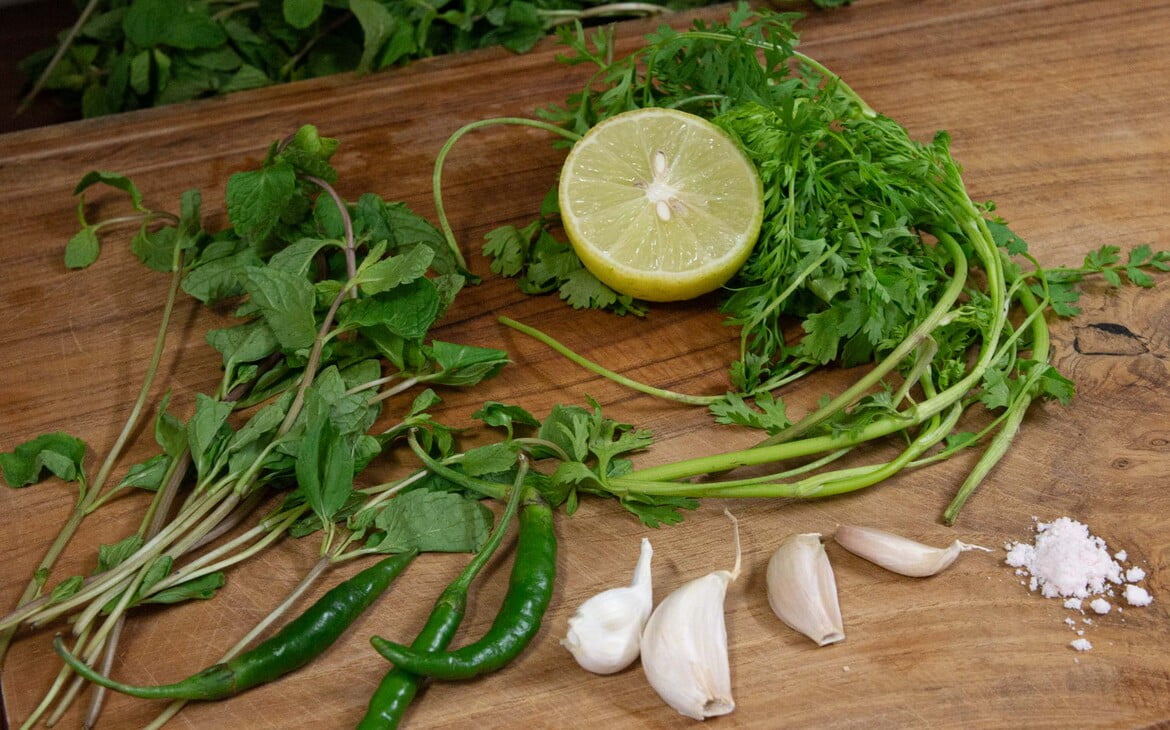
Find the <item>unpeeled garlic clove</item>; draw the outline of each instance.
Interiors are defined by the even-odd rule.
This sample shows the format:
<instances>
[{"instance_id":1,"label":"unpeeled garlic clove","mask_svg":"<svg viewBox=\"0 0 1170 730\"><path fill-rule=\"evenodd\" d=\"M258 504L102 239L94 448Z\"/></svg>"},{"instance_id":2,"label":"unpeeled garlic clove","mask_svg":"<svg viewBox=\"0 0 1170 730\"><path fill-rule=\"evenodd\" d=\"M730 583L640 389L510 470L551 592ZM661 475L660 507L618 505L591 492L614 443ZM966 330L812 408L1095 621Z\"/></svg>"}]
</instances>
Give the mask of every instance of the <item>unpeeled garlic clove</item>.
<instances>
[{"instance_id":1,"label":"unpeeled garlic clove","mask_svg":"<svg viewBox=\"0 0 1170 730\"><path fill-rule=\"evenodd\" d=\"M833 539L848 551L891 571L910 577L925 577L934 575L951 565L962 552L969 550L988 550L980 546L967 544L957 540L944 548L937 548L876 528L843 525L837 527Z\"/></svg>"},{"instance_id":2,"label":"unpeeled garlic clove","mask_svg":"<svg viewBox=\"0 0 1170 730\"><path fill-rule=\"evenodd\" d=\"M599 674L609 674L620 671L631 664L639 655L641 634L652 610L651 560L653 551L648 538L642 538L640 555L631 585L606 590L586 600L569 620L567 636L561 642L585 670Z\"/></svg>"},{"instance_id":3,"label":"unpeeled garlic clove","mask_svg":"<svg viewBox=\"0 0 1170 730\"><path fill-rule=\"evenodd\" d=\"M804 634L822 646L840 641L845 638L833 571L818 533L793 534L783 540L772 556L768 565L766 579L769 602L776 615L790 627Z\"/></svg>"},{"instance_id":4,"label":"unpeeled garlic clove","mask_svg":"<svg viewBox=\"0 0 1170 730\"><path fill-rule=\"evenodd\" d=\"M649 683L666 703L681 714L699 720L732 712L736 706L732 697L724 609L724 602L727 586L739 576L741 555L737 524L735 530L736 561L733 570L714 572L685 584L666 597L652 613L641 638L642 666ZM735 525L735 518L727 513Z\"/></svg>"}]
</instances>

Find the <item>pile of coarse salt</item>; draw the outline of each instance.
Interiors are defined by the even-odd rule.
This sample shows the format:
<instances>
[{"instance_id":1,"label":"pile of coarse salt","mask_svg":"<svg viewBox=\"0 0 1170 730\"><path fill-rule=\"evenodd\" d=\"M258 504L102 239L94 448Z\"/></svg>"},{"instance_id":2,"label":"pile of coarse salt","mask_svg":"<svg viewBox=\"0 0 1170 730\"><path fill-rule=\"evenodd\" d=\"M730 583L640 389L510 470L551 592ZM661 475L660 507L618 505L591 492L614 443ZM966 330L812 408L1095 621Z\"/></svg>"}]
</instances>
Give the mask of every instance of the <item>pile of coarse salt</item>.
<instances>
[{"instance_id":1,"label":"pile of coarse salt","mask_svg":"<svg viewBox=\"0 0 1170 730\"><path fill-rule=\"evenodd\" d=\"M1125 601L1132 606L1147 606L1154 600L1138 583L1146 577L1145 570L1135 566L1126 569L1121 565L1128 557L1124 550L1111 554L1104 540L1091 534L1087 525L1067 517L1061 517L1051 522L1037 522L1035 542L1031 544L1019 542L1007 543L1007 564L1015 568L1018 575L1029 576L1028 587L1048 598L1065 598L1064 607L1085 613L1081 601L1090 598L1089 608L1098 615L1108 614L1114 607L1106 597L1115 597L1120 590ZM1092 648L1088 639L1078 638L1069 644L1078 651L1086 651ZM1082 638L1084 633L1071 618L1065 620ZM1092 624L1092 619L1084 618L1084 624Z\"/></svg>"}]
</instances>

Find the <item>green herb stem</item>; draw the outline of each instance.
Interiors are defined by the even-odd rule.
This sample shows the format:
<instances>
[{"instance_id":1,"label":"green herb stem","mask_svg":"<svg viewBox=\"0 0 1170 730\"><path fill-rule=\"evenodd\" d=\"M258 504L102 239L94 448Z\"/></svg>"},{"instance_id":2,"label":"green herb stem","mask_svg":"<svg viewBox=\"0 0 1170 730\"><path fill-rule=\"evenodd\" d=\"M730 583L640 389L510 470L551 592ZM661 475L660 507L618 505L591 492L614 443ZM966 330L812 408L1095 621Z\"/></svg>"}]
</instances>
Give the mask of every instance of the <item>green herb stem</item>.
<instances>
[{"instance_id":1,"label":"green herb stem","mask_svg":"<svg viewBox=\"0 0 1170 730\"><path fill-rule=\"evenodd\" d=\"M633 390L676 402L692 405L709 405L720 400L723 396L693 396L659 388L642 383L620 374L580 355L550 336L535 328L521 323L506 316L500 316L499 322L528 336L539 341L579 366L587 370Z\"/></svg>"},{"instance_id":2,"label":"green herb stem","mask_svg":"<svg viewBox=\"0 0 1170 730\"><path fill-rule=\"evenodd\" d=\"M323 320L315 339L298 388L293 401L277 433L278 438L287 434L292 428L303 406L305 396L314 379L320 363L322 351L337 312L342 302L349 292L351 286L347 283L337 294L331 304Z\"/></svg>"},{"instance_id":3,"label":"green herb stem","mask_svg":"<svg viewBox=\"0 0 1170 730\"><path fill-rule=\"evenodd\" d=\"M943 522L952 526L962 508L990 471L1003 457L1013 440L1033 398L1033 389L1026 386L1018 401L1012 404L1005 415L1002 426L944 511ZM1032 342L1032 358L1041 364L1047 364L1049 356L1050 336L1046 321L1041 317L1031 318ZM1021 287L1018 294L1019 300L1029 315L1043 311L1028 287Z\"/></svg>"},{"instance_id":4,"label":"green herb stem","mask_svg":"<svg viewBox=\"0 0 1170 730\"><path fill-rule=\"evenodd\" d=\"M446 141L437 154L432 177L432 188L436 213L442 232L453 255L461 268L467 270L467 263L456 240L445 210L442 199L442 172L446 157L455 143L467 133L486 127L500 125L511 125L524 126L543 130L575 141L580 139L580 135L564 128L545 122L533 119L517 117L502 117L475 121L467 124L455 131Z\"/></svg>"},{"instance_id":5,"label":"green herb stem","mask_svg":"<svg viewBox=\"0 0 1170 730\"><path fill-rule=\"evenodd\" d=\"M38 705L20 727L20 730L31 730L47 710L73 672L69 666L62 666L49 689ZM89 634L84 633L79 637L75 647L80 645Z\"/></svg>"},{"instance_id":6,"label":"green herb stem","mask_svg":"<svg viewBox=\"0 0 1170 730\"><path fill-rule=\"evenodd\" d=\"M506 495L506 485L476 478L455 470L428 455L419 443L413 429L408 435L407 440L412 450L428 469L439 476L461 486L484 496L496 499L504 499Z\"/></svg>"},{"instance_id":7,"label":"green herb stem","mask_svg":"<svg viewBox=\"0 0 1170 730\"><path fill-rule=\"evenodd\" d=\"M945 418L934 417L931 424L898 457L882 464L848 468L820 474L795 482L785 483L745 481L728 483L716 482L689 483L669 481L646 481L632 476L613 479L612 484L621 490L654 496L742 498L804 498L833 496L865 488L886 480L943 438L952 430L962 411L956 403Z\"/></svg>"}]
</instances>

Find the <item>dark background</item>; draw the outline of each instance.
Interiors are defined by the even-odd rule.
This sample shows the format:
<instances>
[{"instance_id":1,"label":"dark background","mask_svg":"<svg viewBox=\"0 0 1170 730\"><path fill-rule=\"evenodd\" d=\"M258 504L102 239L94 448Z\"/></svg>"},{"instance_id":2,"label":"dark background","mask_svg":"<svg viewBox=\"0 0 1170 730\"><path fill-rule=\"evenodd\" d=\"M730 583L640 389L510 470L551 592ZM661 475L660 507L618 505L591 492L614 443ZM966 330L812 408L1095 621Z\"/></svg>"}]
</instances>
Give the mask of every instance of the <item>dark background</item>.
<instances>
[{"instance_id":1,"label":"dark background","mask_svg":"<svg viewBox=\"0 0 1170 730\"><path fill-rule=\"evenodd\" d=\"M19 101L29 86L18 68L20 60L31 53L51 45L58 33L69 28L80 13L70 0L35 0L0 8L0 133L68 121L76 116L45 94L20 116L14 116Z\"/></svg>"}]
</instances>

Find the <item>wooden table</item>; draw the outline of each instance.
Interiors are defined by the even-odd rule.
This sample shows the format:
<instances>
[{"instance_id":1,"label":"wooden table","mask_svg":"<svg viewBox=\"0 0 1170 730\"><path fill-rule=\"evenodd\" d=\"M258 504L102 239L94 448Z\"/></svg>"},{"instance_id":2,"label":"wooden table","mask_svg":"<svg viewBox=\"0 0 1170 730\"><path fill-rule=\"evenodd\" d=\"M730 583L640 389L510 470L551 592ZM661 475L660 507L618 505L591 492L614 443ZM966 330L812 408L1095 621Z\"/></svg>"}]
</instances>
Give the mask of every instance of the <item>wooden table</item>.
<instances>
[{"instance_id":1,"label":"wooden table","mask_svg":"<svg viewBox=\"0 0 1170 730\"><path fill-rule=\"evenodd\" d=\"M725 600L737 711L717 724L750 727L1133 727L1170 721L1170 594L1164 576L1170 554L1170 280L1150 291L1092 289L1079 319L1053 322L1055 362L1080 388L1072 406L1035 406L1012 450L949 530L937 518L972 461L963 457L844 498L804 503L711 500L679 526L649 531L609 502L587 501L575 517L558 519L561 575L546 624L532 647L507 670L477 681L433 686L408 716L416 727L669 727L689 724L662 704L636 667L609 678L586 675L558 644L573 608L598 589L627 581L643 534L654 540L656 595L732 561L726 506L741 519L746 570ZM340 141L341 192L352 197L371 190L430 215L429 174L438 146L460 124L487 116L528 114L577 88L585 71L555 65L553 44L520 58L498 50L434 60L370 77L339 76L191 104L0 136L0 449L56 428L74 432L103 454L120 428L149 354L166 278L144 272L122 244L110 244L93 269L66 273L61 248L74 229L72 187L83 171L97 167L131 174L158 208L173 208L181 190L199 186L216 225L223 224L222 191L229 173L257 164L268 142L309 121ZM1134 0L1100 3L1050 0L860 0L855 6L802 20L803 49L837 71L876 108L903 122L919 139L948 128L974 199L991 199L1046 264L1072 264L1100 244L1170 246L1170 4ZM444 392L443 419L465 425L483 399L511 401L543 414L551 404L597 398L612 416L654 429L659 445L638 459L645 465L753 442L754 434L710 426L705 414L639 397L582 371L495 322L502 313L558 333L570 346L638 379L689 392L721 392L735 342L708 300L656 308L645 320L575 312L553 297L526 298L508 281L491 278L463 294L438 334L444 339L508 349L515 362L501 376L470 393ZM793 531L831 531L837 523L874 524L938 544L956 537L994 547L1030 536L1033 518L1078 518L1147 571L1153 606L1111 613L1084 627L1094 649L1077 655L1061 604L1029 593L1000 553L966 555L955 568L931 580L898 579L831 546L848 639L820 650L776 621L764 596L764 564L781 538ZM171 726L202 728L345 728L355 723L386 664L368 648L368 636L412 637L437 593L466 558L426 556L327 655L295 675L231 701L189 706ZM223 595L211 602L141 612L128 624L112 674L131 682L171 681L211 662L272 607L314 560L315 542L285 541L232 573ZM532 216L563 158L540 132L496 129L466 140L450 160L446 200L461 242L473 252L487 229ZM0 490L0 597L9 608L70 507L71 487L52 482L23 491ZM160 382L182 414L218 381L217 359L201 335L221 319L184 301ZM3 670L3 694L9 722L22 723L58 669L47 630L20 635ZM54 575L89 572L92 548L133 531L145 494L117 501L84 527ZM482 632L498 605L510 555L504 554L475 593L462 637ZM159 704L116 696L109 701L102 727L140 727L157 713ZM153 453L148 432L138 434L125 465ZM619 30L629 48L651 24L633 22ZM377 469L389 476L407 467L389 460ZM98 206L121 204L104 194L92 196ZM477 253L471 268L488 273Z\"/></svg>"}]
</instances>

